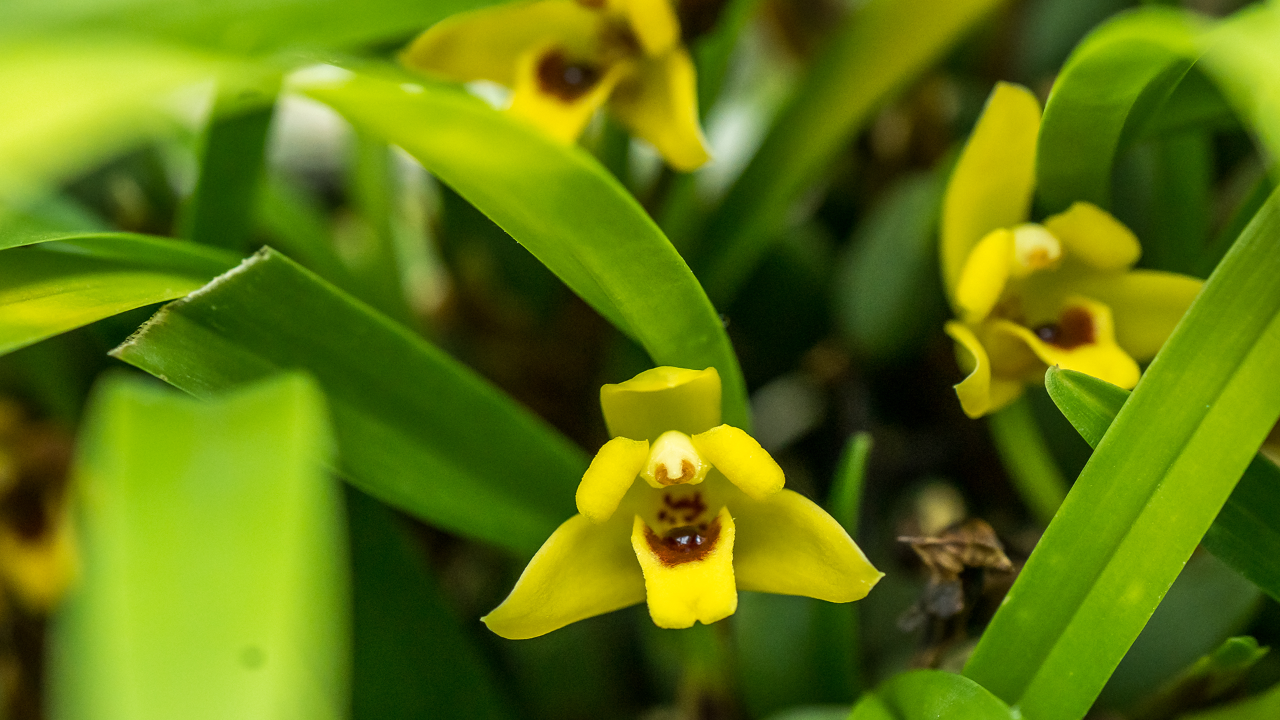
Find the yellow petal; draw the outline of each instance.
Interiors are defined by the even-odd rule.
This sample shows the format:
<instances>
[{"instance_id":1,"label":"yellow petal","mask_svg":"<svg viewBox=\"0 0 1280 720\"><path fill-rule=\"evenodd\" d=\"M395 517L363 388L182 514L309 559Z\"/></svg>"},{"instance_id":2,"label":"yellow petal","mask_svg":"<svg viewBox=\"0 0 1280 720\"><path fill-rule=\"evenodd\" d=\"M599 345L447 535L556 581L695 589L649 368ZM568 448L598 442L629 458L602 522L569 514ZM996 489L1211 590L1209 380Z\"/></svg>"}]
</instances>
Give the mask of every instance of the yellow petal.
<instances>
[{"instance_id":1,"label":"yellow petal","mask_svg":"<svg viewBox=\"0 0 1280 720\"><path fill-rule=\"evenodd\" d=\"M721 425L692 437L692 443L699 453L735 485L753 499L763 499L781 490L785 482L785 476L781 468L756 440L741 429L727 425Z\"/></svg>"},{"instance_id":2,"label":"yellow petal","mask_svg":"<svg viewBox=\"0 0 1280 720\"><path fill-rule=\"evenodd\" d=\"M1044 226L1063 243L1068 257L1079 260L1098 270L1120 270L1129 268L1137 261L1141 253L1141 247L1135 235L1125 226L1104 210L1088 202L1076 202L1064 212L1045 219Z\"/></svg>"},{"instance_id":3,"label":"yellow petal","mask_svg":"<svg viewBox=\"0 0 1280 720\"><path fill-rule=\"evenodd\" d=\"M607 67L596 65L568 53L558 45L550 44L537 47L521 56L517 63L517 73L509 112L540 128L554 139L567 144L574 142L582 132L596 110L602 106L621 78L631 72L631 63L620 63Z\"/></svg>"},{"instance_id":4,"label":"yellow petal","mask_svg":"<svg viewBox=\"0 0 1280 720\"><path fill-rule=\"evenodd\" d=\"M832 602L849 602L863 598L884 574L875 569L838 522L810 500L790 490L783 490L762 501L740 500L733 503L739 530L734 561L738 587L744 590L807 596Z\"/></svg>"},{"instance_id":5,"label":"yellow petal","mask_svg":"<svg viewBox=\"0 0 1280 720\"><path fill-rule=\"evenodd\" d=\"M632 29L646 54L650 56L657 56L666 52L675 46L680 36L679 23L671 4L670 0L625 0L622 4Z\"/></svg>"},{"instance_id":6,"label":"yellow petal","mask_svg":"<svg viewBox=\"0 0 1280 720\"><path fill-rule=\"evenodd\" d=\"M694 66L687 52L681 47L658 57L645 60L638 65L637 71L619 84L610 100L610 110L633 134L649 142L674 169L685 172L698 168L710 159L698 117L696 82Z\"/></svg>"},{"instance_id":7,"label":"yellow petal","mask_svg":"<svg viewBox=\"0 0 1280 720\"><path fill-rule=\"evenodd\" d=\"M1137 383L1140 373L1136 362L1116 343L1111 311L1106 305L1083 297L1068 298L1058 322L1033 330L1008 321L997 321L995 327L1001 331L1020 338L1046 365L1056 365L1088 374L1123 388L1133 388ZM1047 336L1055 336L1053 340L1046 341Z\"/></svg>"},{"instance_id":8,"label":"yellow petal","mask_svg":"<svg viewBox=\"0 0 1280 720\"><path fill-rule=\"evenodd\" d=\"M581 55L593 51L601 21L600 14L572 0L543 0L538 2L506 4L454 15L436 24L417 38L400 57L407 67L461 81L488 80L511 87L515 84L518 60L533 49L553 44Z\"/></svg>"},{"instance_id":9,"label":"yellow petal","mask_svg":"<svg viewBox=\"0 0 1280 720\"><path fill-rule=\"evenodd\" d=\"M977 323L987 317L1000 298L1010 275L1010 266L1013 260L1015 235L1011 229L1001 228L986 235L973 249L966 260L956 286L955 303L966 323Z\"/></svg>"},{"instance_id":10,"label":"yellow petal","mask_svg":"<svg viewBox=\"0 0 1280 720\"><path fill-rule=\"evenodd\" d=\"M999 409L1015 400L1022 392L1023 384L1015 379L993 377L991 361L986 350L970 328L955 321L945 324L945 331L957 342L957 358L962 368L970 374L954 387L963 410L970 418L977 418Z\"/></svg>"},{"instance_id":11,"label":"yellow petal","mask_svg":"<svg viewBox=\"0 0 1280 720\"><path fill-rule=\"evenodd\" d=\"M1078 286L1080 294L1094 298L1110 307L1114 319L1116 340L1137 361L1144 362L1154 357L1202 288L1203 282L1198 279L1173 273L1149 270L1137 270L1121 274L1101 274L1084 279Z\"/></svg>"},{"instance_id":12,"label":"yellow petal","mask_svg":"<svg viewBox=\"0 0 1280 720\"><path fill-rule=\"evenodd\" d=\"M677 430L687 435L699 434L721 423L721 382L716 369L694 370L663 366L648 370L623 383L604 385L601 389L601 404L609 435L654 441L666 431Z\"/></svg>"},{"instance_id":13,"label":"yellow petal","mask_svg":"<svg viewBox=\"0 0 1280 720\"><path fill-rule=\"evenodd\" d=\"M609 519L643 467L649 454L649 443L645 440L637 441L622 437L610 439L596 454L578 486L575 499L579 512L595 523L601 523Z\"/></svg>"},{"instance_id":14,"label":"yellow petal","mask_svg":"<svg viewBox=\"0 0 1280 720\"><path fill-rule=\"evenodd\" d=\"M972 247L992 230L1016 225L1027 219L1034 184L1035 150L1040 118L1039 103L1031 92L1021 86L998 82L952 174L943 201L940 248L942 273L948 296L952 297L962 269Z\"/></svg>"},{"instance_id":15,"label":"yellow petal","mask_svg":"<svg viewBox=\"0 0 1280 720\"><path fill-rule=\"evenodd\" d=\"M727 509L722 508L705 533L702 545L690 550L673 549L673 545L654 533L638 515L634 518L631 544L642 568L649 611L654 623L660 627L673 629L691 627L696 620L708 625L733 614L738 604L734 575L735 524Z\"/></svg>"},{"instance_id":16,"label":"yellow petal","mask_svg":"<svg viewBox=\"0 0 1280 720\"><path fill-rule=\"evenodd\" d=\"M582 515L575 515L560 526L544 544L528 565L508 597L483 620L492 631L506 639L523 639L540 636L573 622L635 604L644 599L644 581L628 539L627 527L631 518L618 513L608 522L596 525Z\"/></svg>"}]
</instances>

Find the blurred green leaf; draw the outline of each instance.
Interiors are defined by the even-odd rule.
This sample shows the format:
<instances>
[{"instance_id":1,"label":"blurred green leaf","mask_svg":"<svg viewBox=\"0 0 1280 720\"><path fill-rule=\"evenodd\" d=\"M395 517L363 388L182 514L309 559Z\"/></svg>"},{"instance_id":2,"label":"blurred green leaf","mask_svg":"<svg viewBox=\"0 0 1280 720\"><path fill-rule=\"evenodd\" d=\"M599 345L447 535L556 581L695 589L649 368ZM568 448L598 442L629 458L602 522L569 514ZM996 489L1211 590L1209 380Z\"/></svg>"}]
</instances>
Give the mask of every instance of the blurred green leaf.
<instances>
[{"instance_id":1,"label":"blurred green leaf","mask_svg":"<svg viewBox=\"0 0 1280 720\"><path fill-rule=\"evenodd\" d=\"M938 718L949 720L1011 720L1022 717L978 684L963 676L936 670L916 670L896 675L872 691L866 692L854 707L848 720L932 720Z\"/></svg>"},{"instance_id":2,"label":"blurred green leaf","mask_svg":"<svg viewBox=\"0 0 1280 720\"><path fill-rule=\"evenodd\" d=\"M227 397L204 403L137 379L111 379L101 387L85 431L77 463L84 571L81 583L57 617L50 656L52 717L132 720L205 719L344 718L348 713L350 607L341 495L323 467L332 446L321 395L309 380L295 376L268 381Z\"/></svg>"},{"instance_id":3,"label":"blurred green leaf","mask_svg":"<svg viewBox=\"0 0 1280 720\"><path fill-rule=\"evenodd\" d=\"M562 146L508 115L499 113L456 88L432 84L405 84L356 74L340 84L310 87L308 94L338 110L360 129L402 147L510 234L607 319L645 347L656 364L693 368L717 367L724 384L725 422L743 428L749 423L745 387L737 360L717 313L681 257L635 199L595 160L579 148Z\"/></svg>"},{"instance_id":4,"label":"blurred green leaf","mask_svg":"<svg viewBox=\"0 0 1280 720\"><path fill-rule=\"evenodd\" d=\"M0 238L0 266L0 355L69 330L133 309L180 297L196 289L235 264L236 258L226 253L188 243L125 233L105 233L74 235L39 233Z\"/></svg>"},{"instance_id":5,"label":"blurred green leaf","mask_svg":"<svg viewBox=\"0 0 1280 720\"><path fill-rule=\"evenodd\" d=\"M377 498L460 535L480 539L522 554L531 555L562 520L573 513L574 489L588 462L580 449L459 363L394 322L333 287L268 247L184 300L166 306L112 355L197 396L206 396L282 370L299 369L312 373L328 397L339 446L339 469L346 479Z\"/></svg>"},{"instance_id":6,"label":"blurred green leaf","mask_svg":"<svg viewBox=\"0 0 1280 720\"><path fill-rule=\"evenodd\" d=\"M1275 562L1280 556L1280 468L1259 454L1250 463L1202 541L1207 549L1271 596L1280 601L1280 567ZM1045 374L1046 389L1063 413L1091 446L1097 445L1130 395L1128 391L1082 373L1052 368Z\"/></svg>"},{"instance_id":7,"label":"blurred green leaf","mask_svg":"<svg viewBox=\"0 0 1280 720\"><path fill-rule=\"evenodd\" d=\"M916 350L925 338L937 328L945 314L945 303L938 280L936 241L944 173L910 176L890 189L859 227L835 275L833 293L841 326L861 353L876 361L887 362Z\"/></svg>"},{"instance_id":8,"label":"blurred green leaf","mask_svg":"<svg viewBox=\"0 0 1280 720\"><path fill-rule=\"evenodd\" d=\"M170 46L94 38L61 37L18 44L0 45L0 197L20 196L41 190L41 185L85 169L145 137L159 133L174 123L170 113L179 103L174 91L223 75L232 78L235 66L223 59L192 50ZM53 7L59 3L41 3Z\"/></svg>"},{"instance_id":9,"label":"blurred green leaf","mask_svg":"<svg viewBox=\"0 0 1280 720\"><path fill-rule=\"evenodd\" d=\"M1207 74L1214 79L1239 116L1252 128L1269 158L1272 173L1280 173L1274 159L1280 156L1280 4L1269 2L1256 4L1239 11L1221 22L1205 35L1204 43L1208 48L1203 57L1203 63Z\"/></svg>"},{"instance_id":10,"label":"blurred green leaf","mask_svg":"<svg viewBox=\"0 0 1280 720\"><path fill-rule=\"evenodd\" d=\"M1211 653L1204 655L1175 678L1150 696L1135 713L1138 720L1153 720L1175 717L1179 708L1200 707L1221 698L1227 693L1237 688L1251 668L1269 652L1269 648L1259 646L1254 637L1230 637Z\"/></svg>"},{"instance_id":11,"label":"blurred green leaf","mask_svg":"<svg viewBox=\"0 0 1280 720\"><path fill-rule=\"evenodd\" d=\"M767 720L848 720L850 713L850 707L843 705L833 706L819 705L792 708L769 716Z\"/></svg>"},{"instance_id":12,"label":"blurred green leaf","mask_svg":"<svg viewBox=\"0 0 1280 720\"><path fill-rule=\"evenodd\" d=\"M291 49L349 47L402 38L419 31L452 14L491 4L493 0L366 0L357 4L338 0L64 0L56 3L37 0L8 0L0 11L0 36L55 36L74 31L121 32L192 43L213 48L244 52L266 52Z\"/></svg>"},{"instance_id":13,"label":"blurred green leaf","mask_svg":"<svg viewBox=\"0 0 1280 720\"><path fill-rule=\"evenodd\" d=\"M1273 196L1233 246L1151 366L1086 465L969 659L966 674L1038 720L1074 719L1083 716L1207 530L1280 413L1280 386L1271 380L1280 373L1280 239L1280 194Z\"/></svg>"},{"instance_id":14,"label":"blurred green leaf","mask_svg":"<svg viewBox=\"0 0 1280 720\"><path fill-rule=\"evenodd\" d=\"M1220 708L1180 716L1180 720L1272 720L1280 715L1280 685L1275 685L1264 693Z\"/></svg>"},{"instance_id":15,"label":"blurred green leaf","mask_svg":"<svg viewBox=\"0 0 1280 720\"><path fill-rule=\"evenodd\" d=\"M442 720L487 720L513 717L490 669L471 636L462 627L447 604L407 529L389 509L357 490L348 491L353 582L354 651L352 701L354 720L384 720L392 718L430 718Z\"/></svg>"},{"instance_id":16,"label":"blurred green leaf","mask_svg":"<svg viewBox=\"0 0 1280 720\"><path fill-rule=\"evenodd\" d=\"M1199 129L1168 133L1135 144L1116 167L1115 215L1142 240L1142 264L1147 267L1187 274L1195 272L1208 247L1212 212L1212 193L1214 178L1212 139L1208 133Z\"/></svg>"},{"instance_id":17,"label":"blurred green leaf","mask_svg":"<svg viewBox=\"0 0 1280 720\"><path fill-rule=\"evenodd\" d=\"M1028 399L1023 396L988 417L988 424L996 449L1009 476L1024 503L1039 523L1046 525L1051 521L1066 496L1069 487L1053 456L1033 413Z\"/></svg>"},{"instance_id":18,"label":"blurred green leaf","mask_svg":"<svg viewBox=\"0 0 1280 720\"><path fill-rule=\"evenodd\" d=\"M881 106L946 52L969 28L999 4L1001 0L927 0L905 3L892 0L870 0L851 12L796 91L788 106L780 113L761 146L709 222L706 241L710 255L696 265L711 297L719 303L730 301L780 233L789 209L802 193L819 180L834 158Z\"/></svg>"},{"instance_id":19,"label":"blurred green leaf","mask_svg":"<svg viewBox=\"0 0 1280 720\"><path fill-rule=\"evenodd\" d=\"M1150 7L1119 16L1096 29L1077 47L1057 77L1045 107L1037 148L1037 189L1044 209L1049 212L1063 211L1074 201L1088 201L1106 209L1111 206L1111 175L1115 157L1125 140L1134 138L1173 91L1201 53L1198 37L1204 23L1196 16L1179 10Z\"/></svg>"}]
</instances>

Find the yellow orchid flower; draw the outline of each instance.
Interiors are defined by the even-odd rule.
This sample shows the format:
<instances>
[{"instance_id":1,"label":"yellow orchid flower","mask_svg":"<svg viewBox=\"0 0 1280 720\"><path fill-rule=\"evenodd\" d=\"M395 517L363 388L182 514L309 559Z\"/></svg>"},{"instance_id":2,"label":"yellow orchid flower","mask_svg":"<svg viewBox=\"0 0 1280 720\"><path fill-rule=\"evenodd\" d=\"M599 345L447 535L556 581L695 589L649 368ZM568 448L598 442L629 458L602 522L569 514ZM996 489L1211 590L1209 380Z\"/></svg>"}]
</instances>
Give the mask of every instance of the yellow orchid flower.
<instances>
[{"instance_id":1,"label":"yellow orchid flower","mask_svg":"<svg viewBox=\"0 0 1280 720\"><path fill-rule=\"evenodd\" d=\"M662 628L681 628L721 620L737 610L737 589L809 596L833 602L861 600L881 577L837 521L805 497L784 488L784 472L757 442L740 429L720 424L720 378L714 367L699 371L661 366L601 390L601 403L611 438L594 457L575 494L579 513L561 525L536 553L508 597L483 620L496 634L511 639L535 638L573 622L646 601L652 620Z\"/></svg>"},{"instance_id":2,"label":"yellow orchid flower","mask_svg":"<svg viewBox=\"0 0 1280 720\"><path fill-rule=\"evenodd\" d=\"M1042 382L1045 369L1052 364L1082 372L1130 389L1140 379L1138 363L1153 358L1202 286L1201 280L1173 273L1132 269L1142 250L1134 234L1106 211L1082 201L1040 223L1028 222L1033 191L1036 143L1041 113L1036 97L1020 85L997 84L956 166L944 196L940 245L942 273L947 294L958 320L947 322L946 331L957 343L957 355L968 376L955 387L964 411L975 419L1015 401L1029 382Z\"/></svg>"},{"instance_id":3,"label":"yellow orchid flower","mask_svg":"<svg viewBox=\"0 0 1280 720\"><path fill-rule=\"evenodd\" d=\"M488 80L514 89L509 112L521 116L564 143L575 142L596 110L607 102L613 114L637 136L650 142L672 167L685 172L703 165L710 157L699 125L694 65L681 39L681 23L669 0L542 0L486 8L456 15L436 24L413 42L401 58L411 68L461 81ZM701 18L691 17L686 31L694 30Z\"/></svg>"}]
</instances>

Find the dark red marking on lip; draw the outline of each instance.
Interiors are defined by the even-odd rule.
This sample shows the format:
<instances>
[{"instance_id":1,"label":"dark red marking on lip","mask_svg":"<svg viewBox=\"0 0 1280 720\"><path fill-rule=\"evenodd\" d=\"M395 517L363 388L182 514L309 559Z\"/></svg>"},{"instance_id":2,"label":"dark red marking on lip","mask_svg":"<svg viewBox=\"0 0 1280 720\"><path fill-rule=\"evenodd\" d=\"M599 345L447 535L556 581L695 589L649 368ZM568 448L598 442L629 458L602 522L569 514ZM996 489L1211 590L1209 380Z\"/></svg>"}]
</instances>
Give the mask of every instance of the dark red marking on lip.
<instances>
[{"instance_id":1,"label":"dark red marking on lip","mask_svg":"<svg viewBox=\"0 0 1280 720\"><path fill-rule=\"evenodd\" d=\"M566 103L572 102L587 94L600 78L600 71L595 67L588 64L570 61L560 49L549 50L539 61L536 70L539 86L543 91Z\"/></svg>"},{"instance_id":2,"label":"dark red marking on lip","mask_svg":"<svg viewBox=\"0 0 1280 720\"><path fill-rule=\"evenodd\" d=\"M1057 322L1038 326L1033 331L1040 340L1048 344L1067 350L1095 342L1096 338L1096 330L1092 315L1083 307L1072 307L1064 310Z\"/></svg>"},{"instance_id":3,"label":"dark red marking on lip","mask_svg":"<svg viewBox=\"0 0 1280 720\"><path fill-rule=\"evenodd\" d=\"M703 559L713 551L720 534L720 523L718 519L698 527L690 526L676 527L659 536L646 526L645 537L651 549L663 565L670 567Z\"/></svg>"},{"instance_id":4,"label":"dark red marking on lip","mask_svg":"<svg viewBox=\"0 0 1280 720\"><path fill-rule=\"evenodd\" d=\"M681 474L674 478L669 477L666 464L659 464L655 472L655 480L661 485L671 485L692 479L696 473L694 465L688 460L682 460L681 469Z\"/></svg>"}]
</instances>

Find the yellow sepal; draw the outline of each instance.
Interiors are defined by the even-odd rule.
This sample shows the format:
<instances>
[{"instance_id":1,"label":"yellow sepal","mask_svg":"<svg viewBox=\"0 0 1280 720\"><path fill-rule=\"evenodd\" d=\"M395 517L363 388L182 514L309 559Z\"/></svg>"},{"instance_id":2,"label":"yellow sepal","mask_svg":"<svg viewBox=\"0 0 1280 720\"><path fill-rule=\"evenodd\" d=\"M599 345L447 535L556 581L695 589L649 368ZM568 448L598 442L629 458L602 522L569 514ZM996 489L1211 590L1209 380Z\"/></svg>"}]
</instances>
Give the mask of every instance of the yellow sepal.
<instances>
[{"instance_id":1,"label":"yellow sepal","mask_svg":"<svg viewBox=\"0 0 1280 720\"><path fill-rule=\"evenodd\" d=\"M737 605L734 564L735 524L727 509L722 507L714 522L720 526L711 549L699 559L669 565L654 551L649 538L652 532L640 516L634 518L631 543L642 570L650 615L654 623L660 627L674 629L691 627L695 621L710 624L735 613Z\"/></svg>"},{"instance_id":2,"label":"yellow sepal","mask_svg":"<svg viewBox=\"0 0 1280 720\"><path fill-rule=\"evenodd\" d=\"M579 512L595 523L605 522L613 515L622 499L645 464L649 454L649 443L645 440L636 441L621 437L610 439L596 454L577 488L575 499Z\"/></svg>"},{"instance_id":3,"label":"yellow sepal","mask_svg":"<svg viewBox=\"0 0 1280 720\"><path fill-rule=\"evenodd\" d=\"M738 525L735 567L738 588L745 590L807 596L832 602L848 602L864 598L883 575L873 566L837 521L810 500L790 490L783 490L762 501L754 501L744 498L734 501Z\"/></svg>"},{"instance_id":4,"label":"yellow sepal","mask_svg":"<svg viewBox=\"0 0 1280 720\"><path fill-rule=\"evenodd\" d=\"M1140 371L1136 362L1116 343L1112 316L1109 308L1104 304L1082 297L1069 298L1065 307L1083 310L1088 315L1092 328L1092 341L1079 344L1072 347L1063 347L1043 341L1035 332L1023 326L1007 321L997 321L993 326L997 331L1020 338L1046 365L1055 365L1087 374L1126 389L1133 388L1138 382Z\"/></svg>"},{"instance_id":5,"label":"yellow sepal","mask_svg":"<svg viewBox=\"0 0 1280 720\"><path fill-rule=\"evenodd\" d=\"M966 260L956 286L955 303L967 323L977 323L988 316L998 301L1009 278L1014 249L1014 232L1007 227L991 231L976 244Z\"/></svg>"},{"instance_id":6,"label":"yellow sepal","mask_svg":"<svg viewBox=\"0 0 1280 720\"><path fill-rule=\"evenodd\" d=\"M753 499L763 499L781 490L785 482L785 476L781 468L756 440L741 429L727 425L722 425L693 436L691 440L698 453L735 485Z\"/></svg>"},{"instance_id":7,"label":"yellow sepal","mask_svg":"<svg viewBox=\"0 0 1280 720\"><path fill-rule=\"evenodd\" d=\"M674 47L680 38L680 29L678 20L673 10L670 0L624 0L621 4L630 24L645 53L650 56L657 56L666 52Z\"/></svg>"},{"instance_id":8,"label":"yellow sepal","mask_svg":"<svg viewBox=\"0 0 1280 720\"><path fill-rule=\"evenodd\" d=\"M618 513L609 521L598 525L581 515L572 516L552 534L530 562L507 598L482 620L493 632L507 639L524 639L540 636L571 623L638 603L645 598L645 583L628 538L629 516Z\"/></svg>"},{"instance_id":9,"label":"yellow sepal","mask_svg":"<svg viewBox=\"0 0 1280 720\"><path fill-rule=\"evenodd\" d=\"M676 48L660 56L642 61L635 72L619 83L610 101L610 109L616 118L635 135L649 142L675 170L688 173L704 164L711 158L699 123L695 69L688 53L682 48Z\"/></svg>"},{"instance_id":10,"label":"yellow sepal","mask_svg":"<svg viewBox=\"0 0 1280 720\"><path fill-rule=\"evenodd\" d=\"M1155 356L1202 288L1203 282L1196 278L1168 272L1149 270L1136 270L1124 273L1109 273L1090 276L1080 281L1077 287L1078 292L1106 304L1111 310L1114 322L1117 343L1137 361L1146 362Z\"/></svg>"},{"instance_id":11,"label":"yellow sepal","mask_svg":"<svg viewBox=\"0 0 1280 720\"><path fill-rule=\"evenodd\" d=\"M973 246L994 229L1013 227L1028 217L1034 183L1036 142L1040 120L1039 103L1033 94L1024 87L998 82L964 149L948 184L943 201L940 248L942 273L948 296L952 298L964 264Z\"/></svg>"},{"instance_id":12,"label":"yellow sepal","mask_svg":"<svg viewBox=\"0 0 1280 720\"><path fill-rule=\"evenodd\" d=\"M410 68L460 81L487 80L511 87L515 85L517 64L520 58L537 47L555 45L577 54L592 52L601 21L600 14L572 0L541 0L537 2L505 4L454 15L438 23L419 36L401 55L401 61Z\"/></svg>"},{"instance_id":13,"label":"yellow sepal","mask_svg":"<svg viewBox=\"0 0 1280 720\"><path fill-rule=\"evenodd\" d=\"M991 360L986 350L973 331L963 324L952 321L945 324L945 332L957 342L957 360L968 373L965 379L954 386L964 412L971 418L977 418L1004 407L1021 395L1023 388L1021 379L1010 379L993 376Z\"/></svg>"},{"instance_id":14,"label":"yellow sepal","mask_svg":"<svg viewBox=\"0 0 1280 720\"><path fill-rule=\"evenodd\" d=\"M622 383L605 385L601 388L600 399L609 435L654 441L668 430L677 430L687 435L699 434L721 423L721 382L716 369L694 370L663 366L645 371Z\"/></svg>"},{"instance_id":15,"label":"yellow sepal","mask_svg":"<svg viewBox=\"0 0 1280 720\"><path fill-rule=\"evenodd\" d=\"M1129 229L1104 210L1088 202L1076 202L1064 212L1047 218L1044 223L1045 228L1062 242L1068 257L1078 260L1097 270L1122 270L1130 267L1140 258L1141 248L1137 238Z\"/></svg>"}]
</instances>

